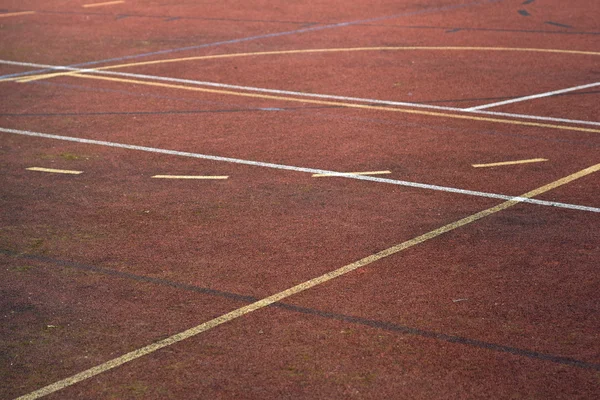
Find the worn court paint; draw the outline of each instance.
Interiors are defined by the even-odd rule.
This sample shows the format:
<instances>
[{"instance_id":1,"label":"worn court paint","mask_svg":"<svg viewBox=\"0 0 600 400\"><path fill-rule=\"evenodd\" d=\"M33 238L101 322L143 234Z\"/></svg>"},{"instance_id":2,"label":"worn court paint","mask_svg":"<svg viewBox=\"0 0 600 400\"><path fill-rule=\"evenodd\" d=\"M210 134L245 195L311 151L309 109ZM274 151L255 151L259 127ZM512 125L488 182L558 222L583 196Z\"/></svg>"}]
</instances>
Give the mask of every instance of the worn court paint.
<instances>
[{"instance_id":1,"label":"worn court paint","mask_svg":"<svg viewBox=\"0 0 600 400\"><path fill-rule=\"evenodd\" d=\"M4 128L0 128L0 132L16 134L27 136L98 145L110 147L148 152L216 161L283 170L315 174L325 174L352 179L383 183L416 188L489 198L519 201L526 203L592 212L600 212L600 208L549 201L469 190L398 180L351 174L327 170L286 165L218 156L172 150L126 144L81 138Z\"/></svg>"},{"instance_id":2,"label":"worn court paint","mask_svg":"<svg viewBox=\"0 0 600 400\"><path fill-rule=\"evenodd\" d=\"M30 168L26 168L26 170L42 172L54 173L65 174L72 174L77 175L83 173L83 171L67 170L38 167L28 167Z\"/></svg>"},{"instance_id":3,"label":"worn court paint","mask_svg":"<svg viewBox=\"0 0 600 400\"><path fill-rule=\"evenodd\" d=\"M33 400L61 390L68 387L166 347L170 346L216 327L273 304L293 295L300 293L358 269L449 232L516 205L520 202L512 199L498 205L479 212L379 252L366 257L337 269L245 306L237 309L194 327L130 352L67 378L20 397L15 400ZM600 163L526 193L519 197L523 198L529 198L543 193L600 170Z\"/></svg>"},{"instance_id":4,"label":"worn court paint","mask_svg":"<svg viewBox=\"0 0 600 400\"><path fill-rule=\"evenodd\" d=\"M532 163L545 162L549 160L547 159L541 158L537 158L535 159L520 160L508 161L491 163L481 164L472 164L472 167L477 168L493 167L498 166L502 166L519 164Z\"/></svg>"},{"instance_id":5,"label":"worn court paint","mask_svg":"<svg viewBox=\"0 0 600 400\"><path fill-rule=\"evenodd\" d=\"M71 67L79 67L139 58L205 48L231 44L243 43L244 42L299 34L309 32L313 32L376 22L403 17L435 13L460 9L483 4L494 4L505 0L485 0L483 1L476 1L464 4L458 4L441 7L437 7L392 15L352 21L298 29L290 31L279 32L259 35L216 42L152 52L87 62L71 65ZM24 76L46 71L30 71L22 73L16 73L0 76L0 79L19 76Z\"/></svg>"}]
</instances>

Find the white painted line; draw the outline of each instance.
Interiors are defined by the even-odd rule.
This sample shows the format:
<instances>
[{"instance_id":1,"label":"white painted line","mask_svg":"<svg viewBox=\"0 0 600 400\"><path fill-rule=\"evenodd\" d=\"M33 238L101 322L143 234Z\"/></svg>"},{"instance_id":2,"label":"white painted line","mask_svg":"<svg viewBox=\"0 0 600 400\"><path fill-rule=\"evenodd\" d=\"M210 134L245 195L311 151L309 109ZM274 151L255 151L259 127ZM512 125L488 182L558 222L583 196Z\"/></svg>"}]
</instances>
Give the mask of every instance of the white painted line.
<instances>
[{"instance_id":1,"label":"white painted line","mask_svg":"<svg viewBox=\"0 0 600 400\"><path fill-rule=\"evenodd\" d=\"M83 171L66 170L37 167L28 167L30 168L26 168L26 170L44 172L52 173L69 174L77 175L83 173Z\"/></svg>"},{"instance_id":2,"label":"white painted line","mask_svg":"<svg viewBox=\"0 0 600 400\"><path fill-rule=\"evenodd\" d=\"M163 179L187 179L208 180L224 180L229 178L229 176L200 176L178 175L154 175L156 176L152 176L152 178Z\"/></svg>"},{"instance_id":3,"label":"white painted line","mask_svg":"<svg viewBox=\"0 0 600 400\"><path fill-rule=\"evenodd\" d=\"M501 166L520 164L531 163L535 163L548 161L548 159L541 158L537 158L535 159L519 160L511 161L497 162L493 163L481 164L472 164L472 167L477 168L479 168Z\"/></svg>"},{"instance_id":4,"label":"white painted line","mask_svg":"<svg viewBox=\"0 0 600 400\"><path fill-rule=\"evenodd\" d=\"M481 197L515 201L519 202L577 210L581 211L600 212L600 208L549 201L491 193L428 184L351 174L327 170L301 167L233 158L164 149L81 138L5 128L0 128L0 132L16 134L20 135L96 145L170 155L246 165L314 174L329 174L352 179L384 183L408 187L453 193Z\"/></svg>"},{"instance_id":5,"label":"white painted line","mask_svg":"<svg viewBox=\"0 0 600 400\"><path fill-rule=\"evenodd\" d=\"M81 6L84 8L97 7L102 6L113 5L118 4L125 3L125 1L111 1L109 2L97 3L89 4L85 4Z\"/></svg>"},{"instance_id":6,"label":"white painted line","mask_svg":"<svg viewBox=\"0 0 600 400\"><path fill-rule=\"evenodd\" d=\"M600 82L594 83L572 87L543 93L526 96L507 100L468 108L464 109L464 111L473 111L505 105L530 100L542 98L564 93L581 90L598 86L600 86Z\"/></svg>"},{"instance_id":7,"label":"white painted line","mask_svg":"<svg viewBox=\"0 0 600 400\"><path fill-rule=\"evenodd\" d=\"M392 172L390 171L368 171L364 172L349 172L344 174L361 175L376 175L389 174ZM313 174L312 177L331 177L338 176L337 174Z\"/></svg>"},{"instance_id":8,"label":"white painted line","mask_svg":"<svg viewBox=\"0 0 600 400\"><path fill-rule=\"evenodd\" d=\"M502 116L516 118L587 125L600 126L599 122L540 116L521 114L495 112L479 110L472 110L460 108L430 105L415 103L342 96L334 95L301 92L244 86L176 78L130 73L90 69L84 69L71 67L13 61L7 60L0 60L0 64L14 65L38 68L52 69L59 71L75 71L81 73L85 73L136 78L159 81L188 84L198 86L204 86L264 93L289 95L301 97L357 102L377 105L400 106L445 111L496 116ZM13 80L12 77L4 80L9 81ZM15 78L17 79L23 79L25 82L27 78Z\"/></svg>"},{"instance_id":9,"label":"white painted line","mask_svg":"<svg viewBox=\"0 0 600 400\"><path fill-rule=\"evenodd\" d=\"M516 118L527 119L549 122L557 122L588 125L600 126L600 122L579 120L570 119L553 117L540 116L524 114L508 113L502 112L486 111L482 111L478 110L472 111L462 110L465 112L475 114L481 114L491 116L499 116Z\"/></svg>"}]
</instances>

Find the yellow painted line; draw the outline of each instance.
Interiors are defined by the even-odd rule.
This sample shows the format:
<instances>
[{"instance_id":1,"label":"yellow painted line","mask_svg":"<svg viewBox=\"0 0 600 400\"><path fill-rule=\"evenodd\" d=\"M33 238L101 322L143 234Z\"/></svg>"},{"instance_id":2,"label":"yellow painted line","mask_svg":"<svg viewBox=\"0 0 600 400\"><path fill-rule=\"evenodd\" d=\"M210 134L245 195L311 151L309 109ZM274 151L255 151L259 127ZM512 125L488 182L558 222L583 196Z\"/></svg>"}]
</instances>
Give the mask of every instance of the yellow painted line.
<instances>
[{"instance_id":1,"label":"yellow painted line","mask_svg":"<svg viewBox=\"0 0 600 400\"><path fill-rule=\"evenodd\" d=\"M492 163L482 164L472 164L472 167L478 168L489 167L501 166L510 165L520 164L531 163L535 163L548 161L548 159L540 158L535 158L537 159L518 160Z\"/></svg>"},{"instance_id":2,"label":"yellow painted line","mask_svg":"<svg viewBox=\"0 0 600 400\"><path fill-rule=\"evenodd\" d=\"M0 14L0 18L7 17L23 15L27 15L34 14L37 12L35 11L24 11L22 12L6 13L2 13Z\"/></svg>"},{"instance_id":3,"label":"yellow painted line","mask_svg":"<svg viewBox=\"0 0 600 400\"><path fill-rule=\"evenodd\" d=\"M53 393L156 351L192 337L257 310L261 309L286 298L327 282L355 270L429 240L518 204L518 200L508 200L496 206L479 212L379 252L307 281L243 307L237 309L199 325L118 357L62 380L20 397L14 400L33 400ZM600 170L600 163L519 196L520 197L530 198L543 193Z\"/></svg>"},{"instance_id":4,"label":"yellow painted line","mask_svg":"<svg viewBox=\"0 0 600 400\"><path fill-rule=\"evenodd\" d=\"M228 176L198 176L178 175L154 175L156 176L152 176L152 178L165 179L189 179L210 180L222 180L227 179L230 177Z\"/></svg>"},{"instance_id":5,"label":"yellow painted line","mask_svg":"<svg viewBox=\"0 0 600 400\"><path fill-rule=\"evenodd\" d=\"M96 3L90 4L86 4L82 5L82 7L87 8L103 6L118 4L125 3L125 1L109 1L111 2Z\"/></svg>"},{"instance_id":6,"label":"yellow painted line","mask_svg":"<svg viewBox=\"0 0 600 400\"><path fill-rule=\"evenodd\" d=\"M37 167L28 167L30 168L26 168L26 170L44 172L52 173L71 174L75 174L75 175L83 173L83 171L66 170L56 169Z\"/></svg>"},{"instance_id":7,"label":"yellow painted line","mask_svg":"<svg viewBox=\"0 0 600 400\"><path fill-rule=\"evenodd\" d=\"M365 172L349 172L344 174L361 175L376 175L389 174L392 172L390 171L369 171ZM336 176L335 174L313 174L312 177L329 177Z\"/></svg>"},{"instance_id":8,"label":"yellow painted line","mask_svg":"<svg viewBox=\"0 0 600 400\"><path fill-rule=\"evenodd\" d=\"M240 53L235 53L167 59L148 61L121 64L95 68L95 70L106 70L148 65L200 60L206 60L226 58L259 56L322 53L374 51L488 51L511 52L529 52L584 55L590 55L599 56L600 52L572 50L556 49L522 48L492 47L457 47L448 46L442 47L420 46L407 46L395 47L385 46L383 47L334 48L326 49L304 49L273 51ZM28 76L27 78L21 78L18 82L26 82L66 75L73 75L79 73L79 71L67 71L69 72L48 73Z\"/></svg>"},{"instance_id":9,"label":"yellow painted line","mask_svg":"<svg viewBox=\"0 0 600 400\"><path fill-rule=\"evenodd\" d=\"M91 75L76 74L72 76L83 78L112 81L117 82L169 88L202 92L208 93L229 95L282 101L337 106L352 108L388 111L419 115L423 115L456 119L497 123L516 125L585 132L600 133L598 129L533 122L468 115L454 114L420 110L416 109L408 109L341 102L280 96L252 93L238 92L227 90L193 87L175 84L171 84L130 79Z\"/></svg>"}]
</instances>

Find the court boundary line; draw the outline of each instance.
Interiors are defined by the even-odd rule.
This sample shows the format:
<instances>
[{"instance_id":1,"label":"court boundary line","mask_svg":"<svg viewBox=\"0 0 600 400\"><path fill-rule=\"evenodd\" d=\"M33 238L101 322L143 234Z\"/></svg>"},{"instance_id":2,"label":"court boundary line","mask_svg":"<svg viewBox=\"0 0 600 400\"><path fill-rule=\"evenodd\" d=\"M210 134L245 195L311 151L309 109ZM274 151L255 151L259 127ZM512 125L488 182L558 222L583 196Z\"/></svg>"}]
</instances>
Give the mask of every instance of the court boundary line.
<instances>
[{"instance_id":1,"label":"court boundary line","mask_svg":"<svg viewBox=\"0 0 600 400\"><path fill-rule=\"evenodd\" d=\"M0 60L0 64L15 65L31 67L42 67L66 72L37 75L32 77L0 80L0 82L17 80L23 83L65 75L91 78L91 76L81 74L91 74L130 77L140 79L180 83L198 86L205 86L239 90L253 92L288 95L311 98L326 99L405 107L428 109L460 113L496 116L583 125L600 126L600 122L521 114L498 112L416 103L353 97L273 89L246 86L168 77L112 71L106 70L126 67L186 61L221 58L262 55L298 54L305 53L330 52L369 51L427 50L490 51L509 51L538 52L566 54L600 55L600 52L593 52L570 50L523 48L465 47L435 47L411 46L409 47L380 47L358 48L286 50L282 51L247 53L236 53L208 56L201 56L161 60L108 66L95 69L87 69L5 60Z\"/></svg>"},{"instance_id":2,"label":"court boundary line","mask_svg":"<svg viewBox=\"0 0 600 400\"><path fill-rule=\"evenodd\" d=\"M109 77L96 75L71 75L73 76L88 79L94 79L159 87L202 92L215 94L264 99L279 101L294 102L334 106L346 108L363 109L395 112L408 114L455 119L503 124L516 125L570 131L574 131L594 133L600 133L600 129L587 128L568 125L558 125L538 122L522 121L515 119L504 119L470 115L460 114L453 114L408 108L388 107L384 106L334 101L279 96L263 94L231 91L225 90L170 84L158 82ZM590 124L595 125L600 123L583 121L584 124Z\"/></svg>"},{"instance_id":3,"label":"court boundary line","mask_svg":"<svg viewBox=\"0 0 600 400\"><path fill-rule=\"evenodd\" d=\"M179 156L244 165L314 174L327 174L331 176L374 182L391 184L399 186L438 191L442 192L469 195L476 197L504 200L511 200L519 202L562 208L581 211L600 212L600 208L595 207L548 201L529 198L477 191L407 181L341 172L327 170L248 160L189 152L126 144L121 143L74 137L5 128L0 127L0 132L15 134L25 136L59 140L86 144L90 144L116 148Z\"/></svg>"},{"instance_id":4,"label":"court boundary line","mask_svg":"<svg viewBox=\"0 0 600 400\"><path fill-rule=\"evenodd\" d=\"M239 318L253 312L269 306L284 299L315 287L356 270L452 231L521 203L512 199L483 210L398 244L306 281L247 305L236 309L203 323L117 357L61 380L19 397L15 400L33 400L61 390L152 353L198 335L211 329ZM522 194L520 197L529 198L546 192L569 183L582 177L600 171L600 163L599 163Z\"/></svg>"},{"instance_id":5,"label":"court boundary line","mask_svg":"<svg viewBox=\"0 0 600 400\"><path fill-rule=\"evenodd\" d=\"M566 93L581 90L598 86L600 86L600 82L596 82L594 83L586 84L568 88L562 89L536 94L520 97L492 103L466 108L463 110L468 111L474 111L479 110L511 104L531 100L554 96L554 95Z\"/></svg>"},{"instance_id":6,"label":"court boundary line","mask_svg":"<svg viewBox=\"0 0 600 400\"><path fill-rule=\"evenodd\" d=\"M248 57L282 55L290 55L320 53L344 53L368 51L482 51L515 52L531 52L599 56L600 52L580 50L531 48L507 47L473 46L372 46L368 47L330 48L301 49L279 50L253 52L229 53L161 59L120 64L115 64L101 67L86 69L76 68L72 68L73 73L95 72L139 66L185 62L189 61L212 60L226 58ZM51 78L57 76L68 75L72 72L65 72L59 73L38 74L23 78L9 78L3 80L18 80L22 82ZM69 66L55 66L63 69L70 70ZM47 68L52 68L50 64Z\"/></svg>"}]
</instances>

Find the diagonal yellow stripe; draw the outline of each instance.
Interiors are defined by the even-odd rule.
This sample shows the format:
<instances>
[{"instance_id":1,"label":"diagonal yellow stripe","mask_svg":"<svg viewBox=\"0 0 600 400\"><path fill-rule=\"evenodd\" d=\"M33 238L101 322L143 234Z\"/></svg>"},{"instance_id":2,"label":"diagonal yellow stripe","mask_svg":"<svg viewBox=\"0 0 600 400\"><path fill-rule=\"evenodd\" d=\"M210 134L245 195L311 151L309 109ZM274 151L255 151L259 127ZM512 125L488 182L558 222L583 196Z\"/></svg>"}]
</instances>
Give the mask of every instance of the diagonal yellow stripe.
<instances>
[{"instance_id":1,"label":"diagonal yellow stripe","mask_svg":"<svg viewBox=\"0 0 600 400\"><path fill-rule=\"evenodd\" d=\"M35 11L24 11L22 12L6 13L2 13L0 14L0 18L7 17L15 16L26 15L34 14L37 12Z\"/></svg>"},{"instance_id":2,"label":"diagonal yellow stripe","mask_svg":"<svg viewBox=\"0 0 600 400\"><path fill-rule=\"evenodd\" d=\"M508 161L491 163L481 164L472 164L472 167L478 168L489 167L499 166L512 165L519 164L532 163L543 162L548 161L548 159L538 158L534 159L522 160Z\"/></svg>"},{"instance_id":3,"label":"diagonal yellow stripe","mask_svg":"<svg viewBox=\"0 0 600 400\"><path fill-rule=\"evenodd\" d=\"M189 329L116 358L77 374L20 397L15 400L33 400L63 389L156 351L197 335L208 330L257 310L264 308L272 304L326 282L355 270L451 231L518 204L518 200L509 200L498 205L474 214L369 256L330 272L235 310ZM530 198L543 193L600 170L600 163L526 193L519 197Z\"/></svg>"}]
</instances>

